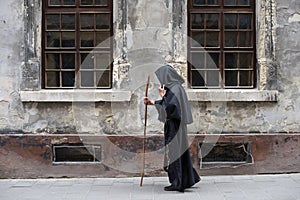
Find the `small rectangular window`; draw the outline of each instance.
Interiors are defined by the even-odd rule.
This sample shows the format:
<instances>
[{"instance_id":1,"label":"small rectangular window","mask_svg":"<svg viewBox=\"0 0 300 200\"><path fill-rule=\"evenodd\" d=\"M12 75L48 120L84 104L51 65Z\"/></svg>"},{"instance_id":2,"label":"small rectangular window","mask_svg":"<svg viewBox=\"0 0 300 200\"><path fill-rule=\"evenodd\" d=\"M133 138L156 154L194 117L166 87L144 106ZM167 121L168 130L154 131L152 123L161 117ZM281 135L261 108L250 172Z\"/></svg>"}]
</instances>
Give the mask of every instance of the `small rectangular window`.
<instances>
[{"instance_id":1,"label":"small rectangular window","mask_svg":"<svg viewBox=\"0 0 300 200\"><path fill-rule=\"evenodd\" d=\"M99 145L93 145L73 144L69 144L64 145L54 145L53 148L53 163L55 164L64 163L99 163L101 160L101 146Z\"/></svg>"},{"instance_id":2,"label":"small rectangular window","mask_svg":"<svg viewBox=\"0 0 300 200\"><path fill-rule=\"evenodd\" d=\"M216 166L234 166L239 165L248 164L253 162L250 145L249 143L228 143L222 142L224 143L209 144L211 143L200 143L199 146L199 156L200 164L201 168Z\"/></svg>"}]
</instances>

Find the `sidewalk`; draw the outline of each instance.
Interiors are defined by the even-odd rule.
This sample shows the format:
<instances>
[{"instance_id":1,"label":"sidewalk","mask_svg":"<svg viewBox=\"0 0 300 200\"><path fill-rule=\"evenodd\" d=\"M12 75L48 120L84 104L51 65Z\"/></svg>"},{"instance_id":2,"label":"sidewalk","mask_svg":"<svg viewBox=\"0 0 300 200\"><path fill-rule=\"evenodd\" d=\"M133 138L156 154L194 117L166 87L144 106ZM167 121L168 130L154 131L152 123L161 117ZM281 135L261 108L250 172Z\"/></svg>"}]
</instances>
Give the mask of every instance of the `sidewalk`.
<instances>
[{"instance_id":1,"label":"sidewalk","mask_svg":"<svg viewBox=\"0 0 300 200\"><path fill-rule=\"evenodd\" d=\"M169 185L167 177L148 177L144 178L143 187L139 187L140 178L104 178L60 179L4 179L0 180L0 200L92 200L182 200L300 200L300 174L285 174L281 175L229 176L210 176L200 177L203 179L192 188L187 190L183 193L175 192L167 192L163 190L164 186Z\"/></svg>"}]
</instances>

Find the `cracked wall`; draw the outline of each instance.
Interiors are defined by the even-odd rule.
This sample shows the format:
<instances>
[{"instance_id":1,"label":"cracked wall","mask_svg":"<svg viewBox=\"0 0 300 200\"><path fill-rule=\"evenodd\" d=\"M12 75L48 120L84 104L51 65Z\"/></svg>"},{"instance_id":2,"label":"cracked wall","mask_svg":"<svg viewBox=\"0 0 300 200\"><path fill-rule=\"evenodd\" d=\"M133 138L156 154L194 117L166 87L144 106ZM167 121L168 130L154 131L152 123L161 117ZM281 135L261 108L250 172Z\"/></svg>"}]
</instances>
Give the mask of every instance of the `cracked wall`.
<instances>
[{"instance_id":1,"label":"cracked wall","mask_svg":"<svg viewBox=\"0 0 300 200\"><path fill-rule=\"evenodd\" d=\"M77 132L107 134L141 134L143 129L143 107L141 99L143 95L144 87L135 88L136 84L143 86L146 74L154 72L154 67L167 63L172 63L183 76L187 76L186 46L187 22L187 6L186 1L167 0L154 2L147 0L130 0L114 1L114 76L113 88L117 90L128 90L132 91L131 101L122 103L99 102L95 103L43 103L33 102L27 103L21 102L19 90L40 90L41 86L40 72L41 68L41 4L39 0L9 0L0 2L1 8L0 23L1 27L0 36L5 39L0 41L0 73L1 80L0 101L0 133L19 132L34 133L38 134L47 133L72 133ZM189 127L191 132L206 133L266 133L299 132L299 113L300 107L299 90L300 82L299 69L299 20L300 6L297 0L266 1L262 0L257 0L257 51L259 80L258 85L260 90L279 89L278 102L230 102L226 103L214 102L191 102L195 123ZM149 111L149 133L161 132L162 124L156 121L157 115L152 107ZM149 92L152 98L157 98L156 85L152 85Z\"/></svg>"},{"instance_id":2,"label":"cracked wall","mask_svg":"<svg viewBox=\"0 0 300 200\"><path fill-rule=\"evenodd\" d=\"M0 18L0 35L1 39L0 44L1 51L0 52L0 82L1 86L0 91L0 130L2 131L9 130L18 131L22 130L23 119L24 112L19 93L20 83L21 79L20 77L21 73L20 68L23 61L24 54L24 45L23 41L24 35L23 36L24 28L24 12L23 1L19 0L15 0L11 1L1 1L0 6L1 13Z\"/></svg>"}]
</instances>

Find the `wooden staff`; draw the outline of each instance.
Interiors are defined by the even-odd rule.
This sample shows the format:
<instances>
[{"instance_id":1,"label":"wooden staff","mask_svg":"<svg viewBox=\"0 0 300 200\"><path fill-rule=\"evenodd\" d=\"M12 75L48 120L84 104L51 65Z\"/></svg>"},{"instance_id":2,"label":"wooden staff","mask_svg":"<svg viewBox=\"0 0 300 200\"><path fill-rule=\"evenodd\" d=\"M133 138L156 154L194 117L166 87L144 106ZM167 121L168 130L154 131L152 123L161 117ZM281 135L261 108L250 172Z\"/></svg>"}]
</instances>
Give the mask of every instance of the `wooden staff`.
<instances>
[{"instance_id":1,"label":"wooden staff","mask_svg":"<svg viewBox=\"0 0 300 200\"><path fill-rule=\"evenodd\" d=\"M144 175L145 163L145 150L146 138L146 134L147 118L147 104L145 104L144 123L144 128L143 145L143 149L142 151L143 155L142 170L141 174L140 187L142 187L143 179ZM148 91L150 79L150 75L148 75L148 79L146 85L145 97L148 97Z\"/></svg>"}]
</instances>

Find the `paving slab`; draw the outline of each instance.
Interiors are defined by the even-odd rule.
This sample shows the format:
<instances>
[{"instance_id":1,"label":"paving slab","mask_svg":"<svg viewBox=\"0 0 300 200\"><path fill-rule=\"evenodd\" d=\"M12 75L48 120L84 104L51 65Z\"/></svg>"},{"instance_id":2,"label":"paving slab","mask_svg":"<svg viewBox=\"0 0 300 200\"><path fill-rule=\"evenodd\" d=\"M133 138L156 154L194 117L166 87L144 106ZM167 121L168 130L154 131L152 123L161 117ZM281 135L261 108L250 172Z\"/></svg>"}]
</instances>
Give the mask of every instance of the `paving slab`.
<instances>
[{"instance_id":1,"label":"paving slab","mask_svg":"<svg viewBox=\"0 0 300 200\"><path fill-rule=\"evenodd\" d=\"M111 200L164 200L168 199L173 200L300 200L300 174L280 174L274 175L214 176L203 176L201 181L194 186L183 193L175 192L167 192L163 190L164 186L169 185L167 177L145 177L143 183L143 187L139 187L140 177L130 178L86 178L42 179L0 179L0 199L7 200L57 200Z\"/></svg>"}]
</instances>

